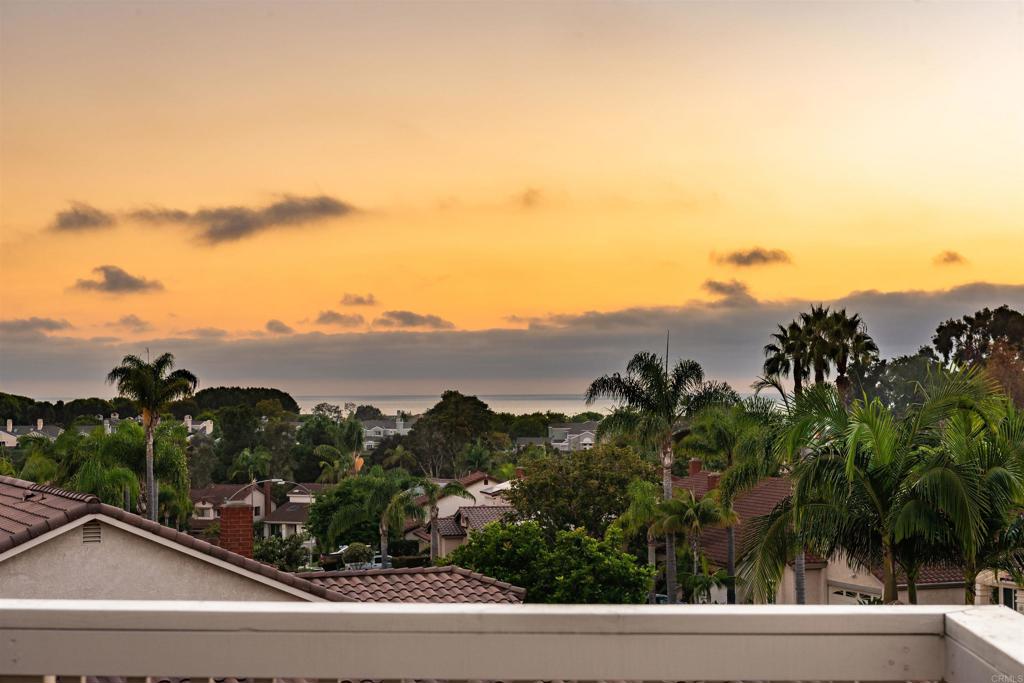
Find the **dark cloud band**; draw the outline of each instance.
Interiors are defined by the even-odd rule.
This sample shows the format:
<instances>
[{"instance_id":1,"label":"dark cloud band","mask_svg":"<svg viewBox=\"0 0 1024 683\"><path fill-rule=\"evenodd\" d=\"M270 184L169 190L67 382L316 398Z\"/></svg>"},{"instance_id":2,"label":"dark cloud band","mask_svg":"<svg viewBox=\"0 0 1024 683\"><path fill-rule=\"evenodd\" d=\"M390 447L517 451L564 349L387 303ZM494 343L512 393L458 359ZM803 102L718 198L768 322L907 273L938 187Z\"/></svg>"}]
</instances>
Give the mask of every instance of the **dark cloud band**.
<instances>
[{"instance_id":1,"label":"dark cloud band","mask_svg":"<svg viewBox=\"0 0 1024 683\"><path fill-rule=\"evenodd\" d=\"M113 265L102 265L93 269L94 273L98 274L98 278L90 279L78 279L73 288L82 291L92 291L113 294L121 294L151 292L163 290L163 285L159 281L147 279L143 277L131 275L121 268Z\"/></svg>"}]
</instances>

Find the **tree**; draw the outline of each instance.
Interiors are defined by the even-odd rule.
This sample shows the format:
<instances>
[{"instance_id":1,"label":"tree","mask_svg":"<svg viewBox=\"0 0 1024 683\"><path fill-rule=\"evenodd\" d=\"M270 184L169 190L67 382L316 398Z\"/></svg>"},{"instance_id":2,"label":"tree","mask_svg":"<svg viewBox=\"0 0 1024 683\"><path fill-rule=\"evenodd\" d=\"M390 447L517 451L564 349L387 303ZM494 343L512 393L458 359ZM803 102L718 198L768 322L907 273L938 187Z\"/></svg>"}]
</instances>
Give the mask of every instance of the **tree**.
<instances>
[{"instance_id":1,"label":"tree","mask_svg":"<svg viewBox=\"0 0 1024 683\"><path fill-rule=\"evenodd\" d=\"M827 341L829 354L835 365L836 375L835 385L848 405L852 395L852 384L847 372L851 364L865 365L878 357L878 347L866 331L866 327L859 314L848 315L844 308L831 313L825 323L824 337Z\"/></svg>"},{"instance_id":2,"label":"tree","mask_svg":"<svg viewBox=\"0 0 1024 683\"><path fill-rule=\"evenodd\" d=\"M965 315L960 320L949 319L938 326L932 341L936 350L947 364L953 367L962 367L982 364L992 351L997 341L1007 345L1018 354L1024 354L1024 313L1004 305L994 310L985 308L971 315Z\"/></svg>"},{"instance_id":3,"label":"tree","mask_svg":"<svg viewBox=\"0 0 1024 683\"><path fill-rule=\"evenodd\" d=\"M391 533L395 529L403 529L406 520L411 519L419 523L424 522L426 515L422 506L418 505L414 496L410 491L402 491L392 495L381 515L379 524L380 544L380 550L383 568L390 568L390 560L388 546ZM371 500L370 504L374 507L378 505L378 500Z\"/></svg>"},{"instance_id":4,"label":"tree","mask_svg":"<svg viewBox=\"0 0 1024 683\"><path fill-rule=\"evenodd\" d=\"M322 483L337 484L353 470L355 464L351 455L343 452L331 445L320 445L313 450L320 460L321 473L317 480Z\"/></svg>"},{"instance_id":5,"label":"tree","mask_svg":"<svg viewBox=\"0 0 1024 683\"><path fill-rule=\"evenodd\" d=\"M134 355L128 355L123 358L120 365L112 369L107 376L107 382L116 385L119 396L133 400L141 411L143 427L145 431L146 449L147 513L151 520L156 521L158 504L156 479L154 473L154 432L161 412L173 401L189 397L195 391L198 381L194 374L184 369L174 370L174 355L165 352L151 362L147 362Z\"/></svg>"},{"instance_id":6,"label":"tree","mask_svg":"<svg viewBox=\"0 0 1024 683\"><path fill-rule=\"evenodd\" d=\"M539 448L523 454L519 462L527 476L513 480L506 496L520 518L536 521L552 539L558 531L581 527L591 536L602 537L610 523L625 512L630 504L629 486L635 480L654 481L655 469L632 449L608 444L600 444L589 450L553 454Z\"/></svg>"},{"instance_id":7,"label":"tree","mask_svg":"<svg viewBox=\"0 0 1024 683\"><path fill-rule=\"evenodd\" d=\"M463 498L476 500L474 496L457 480L441 485L428 478L417 481L417 488L421 493L421 497L425 499L429 512L431 543L430 552L430 559L432 563L438 557L440 545L440 534L438 526L439 512L438 504L441 499L448 496L457 496Z\"/></svg>"},{"instance_id":8,"label":"tree","mask_svg":"<svg viewBox=\"0 0 1024 683\"><path fill-rule=\"evenodd\" d=\"M991 352L985 362L985 372L1000 384L1003 390L1019 408L1024 408L1024 350L1014 350L1011 344L1003 340L999 340L992 344Z\"/></svg>"},{"instance_id":9,"label":"tree","mask_svg":"<svg viewBox=\"0 0 1024 683\"><path fill-rule=\"evenodd\" d=\"M800 314L801 331L804 337L809 365L813 372L815 384L821 384L826 380L834 360L833 355L833 348L829 337L830 317L829 309L821 305L812 305L810 311Z\"/></svg>"},{"instance_id":10,"label":"tree","mask_svg":"<svg viewBox=\"0 0 1024 683\"><path fill-rule=\"evenodd\" d=\"M342 419L342 410L339 406L323 402L317 404L313 409L312 414L316 416L322 416L339 423Z\"/></svg>"},{"instance_id":11,"label":"tree","mask_svg":"<svg viewBox=\"0 0 1024 683\"><path fill-rule=\"evenodd\" d=\"M359 421L370 420L380 420L385 418L384 414L377 407L370 405L359 405L356 409L353 415L354 419Z\"/></svg>"},{"instance_id":12,"label":"tree","mask_svg":"<svg viewBox=\"0 0 1024 683\"><path fill-rule=\"evenodd\" d=\"M763 477L776 474L778 467L772 456L772 439L779 415L773 402L755 397L736 404L712 406L701 411L692 419L691 432L679 443L683 450L698 454L714 466L724 469L723 479L719 488L720 501L724 511L731 511L734 498L738 493L751 488ZM734 523L726 524L727 552L726 572L730 578L736 575L735 555L736 551ZM736 601L735 583L731 581L727 587L727 602L733 605Z\"/></svg>"},{"instance_id":13,"label":"tree","mask_svg":"<svg viewBox=\"0 0 1024 683\"><path fill-rule=\"evenodd\" d=\"M808 362L809 356L808 341L800 324L795 320L785 326L778 324L776 332L771 335L772 341L764 347L764 370L766 382L778 377L792 377L794 388L794 394L798 396L802 393L804 380L808 374Z\"/></svg>"},{"instance_id":14,"label":"tree","mask_svg":"<svg viewBox=\"0 0 1024 683\"><path fill-rule=\"evenodd\" d=\"M653 482L635 478L627 488L628 506L609 528L612 533L622 533L627 539L641 532L645 535L647 546L647 563L653 569L656 565L657 534L655 530L655 523L658 518L658 506L660 499L659 487ZM656 597L653 588L648 600L653 604Z\"/></svg>"},{"instance_id":15,"label":"tree","mask_svg":"<svg viewBox=\"0 0 1024 683\"><path fill-rule=\"evenodd\" d=\"M698 500L690 490L677 491L673 500L660 502L654 523L654 532L660 535L673 536L682 535L688 543L692 559L694 576L698 573L699 560L700 556L699 539L702 532L709 528L724 526L730 521L728 512L722 509L713 496L707 494Z\"/></svg>"},{"instance_id":16,"label":"tree","mask_svg":"<svg viewBox=\"0 0 1024 683\"><path fill-rule=\"evenodd\" d=\"M252 449L245 448L236 457L229 472L229 476L236 480L240 479L244 482L255 481L263 477L269 476L270 471L271 455L269 451L260 448Z\"/></svg>"},{"instance_id":17,"label":"tree","mask_svg":"<svg viewBox=\"0 0 1024 683\"><path fill-rule=\"evenodd\" d=\"M440 401L426 412L413 426L406 439L407 445L418 459L420 468L428 477L436 478L454 474L457 457L466 444L489 432L494 415L487 405L474 396L466 396L452 389L443 393Z\"/></svg>"},{"instance_id":18,"label":"tree","mask_svg":"<svg viewBox=\"0 0 1024 683\"><path fill-rule=\"evenodd\" d=\"M289 572L295 572L305 565L308 558L308 550L303 546L308 537L304 534L293 534L285 538L274 535L264 538L255 538L253 553L253 559L276 567L282 571Z\"/></svg>"},{"instance_id":19,"label":"tree","mask_svg":"<svg viewBox=\"0 0 1024 683\"><path fill-rule=\"evenodd\" d=\"M397 446L387 451L383 461L384 468L401 468L409 471L413 471L418 467L418 463L414 455L408 450L401 445Z\"/></svg>"},{"instance_id":20,"label":"tree","mask_svg":"<svg viewBox=\"0 0 1024 683\"><path fill-rule=\"evenodd\" d=\"M409 489L414 482L408 473L400 469L385 470L378 466L363 470L359 475L344 478L340 483L321 492L310 507L308 529L323 549L334 549L341 543L360 542L374 545L379 539L379 525L383 511L394 494Z\"/></svg>"},{"instance_id":21,"label":"tree","mask_svg":"<svg viewBox=\"0 0 1024 683\"><path fill-rule=\"evenodd\" d=\"M640 603L646 601L654 569L637 564L635 557L618 549L621 539L612 534L609 539L599 540L589 536L581 529L559 532L552 541L535 522L510 523L491 523L471 534L468 541L441 561L447 564L454 564L526 588L526 601L534 603L600 603L607 604Z\"/></svg>"},{"instance_id":22,"label":"tree","mask_svg":"<svg viewBox=\"0 0 1024 683\"><path fill-rule=\"evenodd\" d=\"M593 381L586 391L586 400L589 405L600 398L611 398L618 406L599 426L599 436L618 434L633 436L644 447L659 453L662 467L663 496L666 501L672 499L672 468L674 461L673 438L682 428L684 420L704 406L738 398L733 390L725 384L705 381L703 370L695 360L681 360L669 371L667 356L662 362L654 353L642 352L637 354L627 363L625 376L618 373L603 376ZM670 534L666 539L668 599L671 604L675 602L676 576L674 539Z\"/></svg>"},{"instance_id":23,"label":"tree","mask_svg":"<svg viewBox=\"0 0 1024 683\"><path fill-rule=\"evenodd\" d=\"M457 466L458 473L465 475L476 471L489 472L492 466L492 454L489 448L478 438L475 442L466 444L463 448L458 457Z\"/></svg>"}]
</instances>

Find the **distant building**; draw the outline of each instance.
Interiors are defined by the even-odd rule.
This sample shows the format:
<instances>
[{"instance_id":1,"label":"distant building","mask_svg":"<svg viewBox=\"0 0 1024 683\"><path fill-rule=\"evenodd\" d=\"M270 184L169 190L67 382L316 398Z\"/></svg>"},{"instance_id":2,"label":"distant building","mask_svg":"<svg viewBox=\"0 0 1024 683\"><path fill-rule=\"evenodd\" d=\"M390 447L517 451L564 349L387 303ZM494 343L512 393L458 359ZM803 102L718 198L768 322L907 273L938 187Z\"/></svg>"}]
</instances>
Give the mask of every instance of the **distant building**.
<instances>
[{"instance_id":1,"label":"distant building","mask_svg":"<svg viewBox=\"0 0 1024 683\"><path fill-rule=\"evenodd\" d=\"M548 427L548 442L553 449L563 452L572 452L592 449L597 440L598 421L586 421L588 422L553 424Z\"/></svg>"},{"instance_id":2,"label":"distant building","mask_svg":"<svg viewBox=\"0 0 1024 683\"><path fill-rule=\"evenodd\" d=\"M196 534L201 533L220 519L223 507L229 501L242 501L252 506L253 521L261 521L267 516L268 508L272 511L274 505L269 493L269 485L261 487L250 484L215 484L207 487L190 489L190 498L193 504L193 512L188 523L190 533Z\"/></svg>"},{"instance_id":3,"label":"distant building","mask_svg":"<svg viewBox=\"0 0 1024 683\"><path fill-rule=\"evenodd\" d=\"M412 427L418 420L419 416L410 416L399 415L392 417L388 416L382 419L362 420L365 448L372 450L385 438L393 436L405 436L410 432Z\"/></svg>"},{"instance_id":4,"label":"distant building","mask_svg":"<svg viewBox=\"0 0 1024 683\"><path fill-rule=\"evenodd\" d=\"M288 500L275 508L273 512L264 519L264 537L277 536L284 538L303 533L308 522L310 506L315 500L317 494L324 489L324 484L318 483L307 483L294 487L287 494Z\"/></svg>"},{"instance_id":5,"label":"distant building","mask_svg":"<svg viewBox=\"0 0 1024 683\"><path fill-rule=\"evenodd\" d=\"M0 430L0 444L10 448L16 448L19 438L26 437L37 437L44 438L54 441L65 430L55 425L45 425L43 419L37 419L35 425L14 425L10 418L4 421L4 428Z\"/></svg>"}]
</instances>

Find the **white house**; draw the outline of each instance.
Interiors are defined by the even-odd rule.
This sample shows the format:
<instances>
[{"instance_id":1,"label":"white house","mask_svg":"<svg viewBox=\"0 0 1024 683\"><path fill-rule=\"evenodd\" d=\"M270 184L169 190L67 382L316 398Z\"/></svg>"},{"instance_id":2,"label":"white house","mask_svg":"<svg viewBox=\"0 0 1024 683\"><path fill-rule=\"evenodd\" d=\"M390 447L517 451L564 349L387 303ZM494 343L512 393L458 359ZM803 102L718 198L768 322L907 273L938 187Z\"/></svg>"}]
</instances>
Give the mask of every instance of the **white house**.
<instances>
[{"instance_id":1,"label":"white house","mask_svg":"<svg viewBox=\"0 0 1024 683\"><path fill-rule=\"evenodd\" d=\"M273 512L264 519L264 537L277 536L284 538L303 533L308 522L310 506L315 500L317 494L324 489L324 485L319 483L299 484L287 493L288 500L275 508Z\"/></svg>"},{"instance_id":2,"label":"white house","mask_svg":"<svg viewBox=\"0 0 1024 683\"><path fill-rule=\"evenodd\" d=\"M381 419L363 420L361 422L363 429L365 447L370 450L376 447L383 439L393 436L405 436L410 432L412 427L418 420L418 416L406 416L400 413L396 416Z\"/></svg>"},{"instance_id":3,"label":"white house","mask_svg":"<svg viewBox=\"0 0 1024 683\"><path fill-rule=\"evenodd\" d=\"M0 443L9 448L15 448L20 437L41 437L53 441L65 430L55 425L46 425L41 418L36 420L35 425L14 425L12 419L6 419L3 427L0 431Z\"/></svg>"},{"instance_id":4,"label":"white house","mask_svg":"<svg viewBox=\"0 0 1024 683\"><path fill-rule=\"evenodd\" d=\"M548 429L548 442L554 449L564 452L587 450L592 449L597 440L597 432L599 423L595 421L586 421L588 422L555 424L550 425Z\"/></svg>"}]
</instances>

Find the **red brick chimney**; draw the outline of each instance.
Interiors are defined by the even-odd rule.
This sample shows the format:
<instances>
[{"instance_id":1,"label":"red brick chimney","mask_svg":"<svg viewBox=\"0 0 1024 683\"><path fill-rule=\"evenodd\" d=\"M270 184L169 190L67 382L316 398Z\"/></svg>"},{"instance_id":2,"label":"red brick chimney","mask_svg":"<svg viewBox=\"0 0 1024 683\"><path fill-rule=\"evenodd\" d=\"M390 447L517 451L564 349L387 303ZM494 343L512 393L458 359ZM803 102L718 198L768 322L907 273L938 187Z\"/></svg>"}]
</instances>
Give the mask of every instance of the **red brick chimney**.
<instances>
[{"instance_id":1,"label":"red brick chimney","mask_svg":"<svg viewBox=\"0 0 1024 683\"><path fill-rule=\"evenodd\" d=\"M702 468L702 461L698 458L691 458L688 463L688 476L694 476L700 472Z\"/></svg>"},{"instance_id":2,"label":"red brick chimney","mask_svg":"<svg viewBox=\"0 0 1024 683\"><path fill-rule=\"evenodd\" d=\"M524 479L525 477L525 472L524 468L520 467L516 467L515 470L515 478L518 479Z\"/></svg>"},{"instance_id":3,"label":"red brick chimney","mask_svg":"<svg viewBox=\"0 0 1024 683\"><path fill-rule=\"evenodd\" d=\"M253 558L253 508L247 501L227 501L221 509L219 545L225 549L248 558Z\"/></svg>"},{"instance_id":4,"label":"red brick chimney","mask_svg":"<svg viewBox=\"0 0 1024 683\"><path fill-rule=\"evenodd\" d=\"M717 488L720 480L721 474L719 473L710 473L707 475L708 485L708 489L711 490Z\"/></svg>"}]
</instances>

